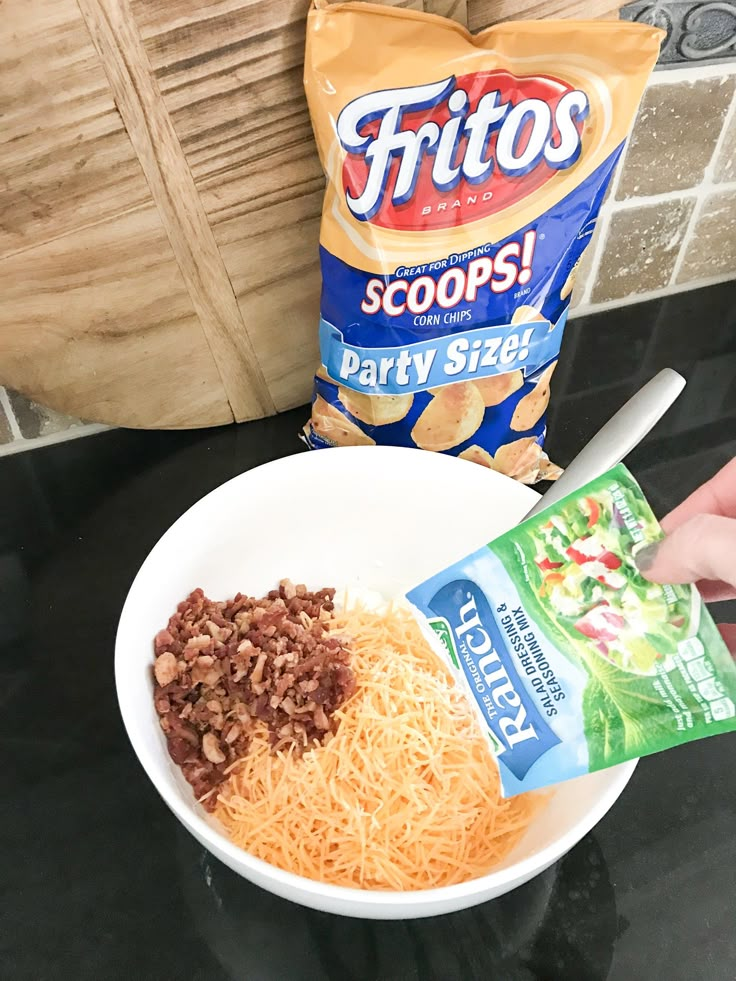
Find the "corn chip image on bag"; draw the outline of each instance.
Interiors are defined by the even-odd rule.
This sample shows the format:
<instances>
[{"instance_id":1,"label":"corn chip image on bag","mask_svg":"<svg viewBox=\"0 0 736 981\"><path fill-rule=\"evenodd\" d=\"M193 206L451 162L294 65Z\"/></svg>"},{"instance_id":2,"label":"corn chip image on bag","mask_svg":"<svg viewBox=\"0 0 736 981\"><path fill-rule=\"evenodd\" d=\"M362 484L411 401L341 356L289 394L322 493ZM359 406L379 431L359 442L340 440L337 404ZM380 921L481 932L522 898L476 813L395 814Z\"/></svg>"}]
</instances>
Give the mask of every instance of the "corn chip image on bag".
<instances>
[{"instance_id":1,"label":"corn chip image on bag","mask_svg":"<svg viewBox=\"0 0 736 981\"><path fill-rule=\"evenodd\" d=\"M312 419L304 429L309 447L322 448L350 443L417 447L472 459L529 483L554 471L543 451L547 409L578 261L591 239L599 209L659 50L661 31L648 25L615 21L552 21L503 23L473 36L456 22L421 12L364 3L329 4L316 0L308 19L305 86L319 153L327 177L320 236L322 289L319 330L321 365L315 377Z\"/></svg>"}]
</instances>

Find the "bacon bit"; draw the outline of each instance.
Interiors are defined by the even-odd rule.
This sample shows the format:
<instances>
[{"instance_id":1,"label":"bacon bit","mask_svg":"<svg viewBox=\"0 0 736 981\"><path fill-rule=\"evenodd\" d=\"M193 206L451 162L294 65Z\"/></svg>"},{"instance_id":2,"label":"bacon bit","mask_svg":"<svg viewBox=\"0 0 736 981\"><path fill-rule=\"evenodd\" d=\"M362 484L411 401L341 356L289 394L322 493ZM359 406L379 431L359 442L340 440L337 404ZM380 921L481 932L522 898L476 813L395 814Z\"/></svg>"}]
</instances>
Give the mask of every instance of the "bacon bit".
<instances>
[{"instance_id":1,"label":"bacon bit","mask_svg":"<svg viewBox=\"0 0 736 981\"><path fill-rule=\"evenodd\" d=\"M194 685L202 683L209 687L215 686L221 676L222 670L221 665L210 655L202 655L197 658L192 669L191 676L192 684Z\"/></svg>"},{"instance_id":2,"label":"bacon bit","mask_svg":"<svg viewBox=\"0 0 736 981\"><path fill-rule=\"evenodd\" d=\"M223 643L228 640L232 633L233 632L232 627L228 627L217 624L211 620L208 620L205 626L211 637L215 640Z\"/></svg>"},{"instance_id":3,"label":"bacon bit","mask_svg":"<svg viewBox=\"0 0 736 981\"><path fill-rule=\"evenodd\" d=\"M313 593L286 580L261 600L239 594L230 602L212 602L200 588L179 604L167 627L158 633L154 641L155 703L171 756L193 788L196 797L211 811L217 804L216 788L227 778L226 774L248 751L253 725L266 725L273 752L284 750L300 753L315 741L324 742L337 724L333 714L352 694L355 688L347 640L328 633L332 617L334 590L328 589Z\"/></svg>"},{"instance_id":4,"label":"bacon bit","mask_svg":"<svg viewBox=\"0 0 736 981\"><path fill-rule=\"evenodd\" d=\"M162 688L174 681L178 675L178 670L177 661L175 655L169 651L165 651L157 657L154 666L154 671L157 682Z\"/></svg>"},{"instance_id":5,"label":"bacon bit","mask_svg":"<svg viewBox=\"0 0 736 981\"><path fill-rule=\"evenodd\" d=\"M204 754L209 761L215 764L220 764L226 761L226 755L221 751L219 744L219 740L213 732L207 732L202 739L202 749Z\"/></svg>"},{"instance_id":6,"label":"bacon bit","mask_svg":"<svg viewBox=\"0 0 736 981\"><path fill-rule=\"evenodd\" d=\"M205 650L211 648L212 644L212 638L208 635L202 634L196 636L190 637L185 646L185 656L188 651L200 653Z\"/></svg>"},{"instance_id":7,"label":"bacon bit","mask_svg":"<svg viewBox=\"0 0 736 981\"><path fill-rule=\"evenodd\" d=\"M169 698L165 696L159 696L154 699L155 708L159 715L166 715L171 709Z\"/></svg>"},{"instance_id":8,"label":"bacon bit","mask_svg":"<svg viewBox=\"0 0 736 981\"><path fill-rule=\"evenodd\" d=\"M241 732L241 726L237 723L233 724L224 737L227 743L231 745L236 741L239 736Z\"/></svg>"},{"instance_id":9,"label":"bacon bit","mask_svg":"<svg viewBox=\"0 0 736 981\"><path fill-rule=\"evenodd\" d=\"M287 696L282 699L280 704L282 709L290 716L294 715L296 711L296 706L292 698Z\"/></svg>"},{"instance_id":10,"label":"bacon bit","mask_svg":"<svg viewBox=\"0 0 736 981\"><path fill-rule=\"evenodd\" d=\"M259 655L255 667L252 672L250 679L252 684L260 684L263 677L263 672L266 662L268 659L268 654L263 650Z\"/></svg>"},{"instance_id":11,"label":"bacon bit","mask_svg":"<svg viewBox=\"0 0 736 981\"><path fill-rule=\"evenodd\" d=\"M154 651L157 656L163 652L171 649L175 644L175 639L171 633L168 630L164 629L159 631L154 639Z\"/></svg>"}]
</instances>

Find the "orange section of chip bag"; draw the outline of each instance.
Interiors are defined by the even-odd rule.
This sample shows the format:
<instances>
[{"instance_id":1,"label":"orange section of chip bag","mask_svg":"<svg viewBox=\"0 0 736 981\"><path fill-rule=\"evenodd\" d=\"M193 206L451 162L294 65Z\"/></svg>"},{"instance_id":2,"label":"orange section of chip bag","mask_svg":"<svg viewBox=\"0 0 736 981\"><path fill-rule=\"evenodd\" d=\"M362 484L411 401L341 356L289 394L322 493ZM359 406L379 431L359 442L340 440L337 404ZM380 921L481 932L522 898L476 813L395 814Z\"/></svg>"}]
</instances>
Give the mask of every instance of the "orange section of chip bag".
<instances>
[{"instance_id":1,"label":"orange section of chip bag","mask_svg":"<svg viewBox=\"0 0 736 981\"><path fill-rule=\"evenodd\" d=\"M364 3L315 4L308 17L305 86L320 157L327 177L320 238L323 285L319 327L322 364L315 377L313 417L304 430L310 447L323 448L349 441L419 447L490 464L526 482L557 475L542 450L552 373L557 362L577 264L592 235L599 208L657 55L662 32L647 25L612 21L559 21L504 23L473 36L456 23L434 15ZM508 460L511 445L524 447L524 462ZM341 426L324 426L326 413Z\"/></svg>"}]
</instances>

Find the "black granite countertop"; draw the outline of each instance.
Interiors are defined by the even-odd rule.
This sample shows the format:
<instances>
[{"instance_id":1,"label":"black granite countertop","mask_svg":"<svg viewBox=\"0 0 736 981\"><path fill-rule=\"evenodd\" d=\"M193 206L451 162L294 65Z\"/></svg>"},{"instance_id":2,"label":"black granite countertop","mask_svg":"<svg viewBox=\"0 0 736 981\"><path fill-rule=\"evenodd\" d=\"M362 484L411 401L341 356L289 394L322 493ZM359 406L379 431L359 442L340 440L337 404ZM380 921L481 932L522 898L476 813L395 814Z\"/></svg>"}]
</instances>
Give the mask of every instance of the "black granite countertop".
<instances>
[{"instance_id":1,"label":"black granite countertop","mask_svg":"<svg viewBox=\"0 0 736 981\"><path fill-rule=\"evenodd\" d=\"M222 481L270 459L302 450L295 435L306 414L301 409L271 420L218 430L174 433L112 432L0 459L0 729L3 783L0 805L0 977L11 979L88 979L309 981L507 981L599 979L663 981L732 981L736 976L736 774L733 737L717 737L643 760L621 799L599 825L562 861L526 886L484 906L433 920L385 923L344 919L302 909L251 886L209 856L179 825L158 797L127 742L115 701L112 652L117 621L128 586L150 547L183 510ZM563 465L640 383L668 364L684 372L690 384L672 411L628 461L661 515L736 454L736 284L729 284L570 322L555 382L548 445L551 456ZM733 604L714 608L717 619L736 619Z\"/></svg>"}]
</instances>

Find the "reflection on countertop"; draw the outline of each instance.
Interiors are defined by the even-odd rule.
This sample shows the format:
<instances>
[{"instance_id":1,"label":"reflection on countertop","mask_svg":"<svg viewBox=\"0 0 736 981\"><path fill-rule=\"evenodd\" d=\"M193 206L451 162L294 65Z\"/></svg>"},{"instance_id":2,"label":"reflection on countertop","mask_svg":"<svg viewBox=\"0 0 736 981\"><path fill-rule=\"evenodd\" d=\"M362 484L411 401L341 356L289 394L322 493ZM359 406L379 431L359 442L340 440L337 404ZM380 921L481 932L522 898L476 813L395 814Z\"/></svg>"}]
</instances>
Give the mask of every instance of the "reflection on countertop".
<instances>
[{"instance_id":1,"label":"reflection on countertop","mask_svg":"<svg viewBox=\"0 0 736 981\"><path fill-rule=\"evenodd\" d=\"M528 884L495 901L455 914L423 920L380 922L347 918L306 910L253 887L210 856L184 830L178 832L181 884L197 929L230 978L252 977L254 950L261 950L257 975L265 981L362 981L369 978L409 981L442 981L449 978L502 978L506 981L526 981L547 975L564 978L607 976L618 926L614 892L601 850L594 836L588 836L570 855Z\"/></svg>"},{"instance_id":2,"label":"reflection on countertop","mask_svg":"<svg viewBox=\"0 0 736 981\"><path fill-rule=\"evenodd\" d=\"M112 673L115 628L127 588L150 547L185 508L225 479L268 460L303 450L296 436L306 411L298 409L277 418L219 430L159 433L114 431L0 460L0 734L6 778L0 809L0 856L3 860L0 976L16 979L242 979L253 981L444 981L540 979L729 981L736 976L736 933L733 929L736 777L728 764L729 736L694 743L642 762L622 798L596 829L554 868L509 896L469 911L428 921L384 923L342 919L301 909L262 892L224 868L181 829L154 792L129 747L117 712ZM637 386L667 364L680 370L690 382L679 402L628 461L660 514L670 508L736 453L736 285L728 284L570 322L555 379L548 446L551 457L564 464ZM716 618L736 620L734 603L715 608Z\"/></svg>"}]
</instances>

